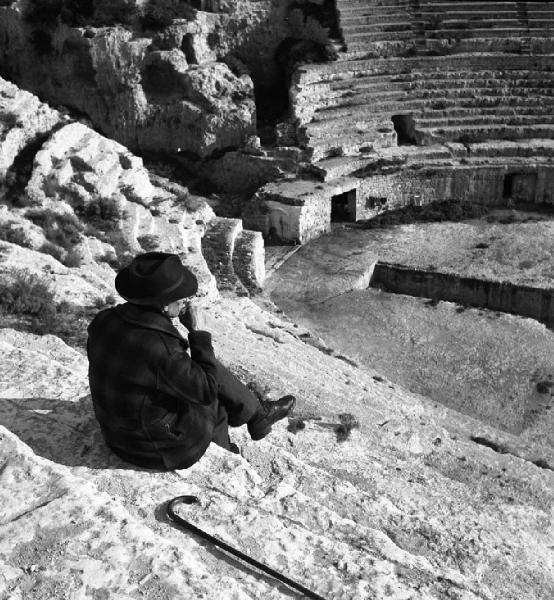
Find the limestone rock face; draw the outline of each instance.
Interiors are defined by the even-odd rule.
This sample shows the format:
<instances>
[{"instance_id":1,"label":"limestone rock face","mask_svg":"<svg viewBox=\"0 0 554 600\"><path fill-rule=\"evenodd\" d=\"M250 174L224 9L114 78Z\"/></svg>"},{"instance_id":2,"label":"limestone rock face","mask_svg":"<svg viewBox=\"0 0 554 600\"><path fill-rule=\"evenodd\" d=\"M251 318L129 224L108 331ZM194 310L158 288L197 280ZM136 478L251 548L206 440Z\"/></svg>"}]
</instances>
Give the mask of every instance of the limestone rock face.
<instances>
[{"instance_id":1,"label":"limestone rock face","mask_svg":"<svg viewBox=\"0 0 554 600\"><path fill-rule=\"evenodd\" d=\"M0 78L0 125L7 132L0 140L0 156L4 157L4 176L0 171L0 186L9 205L0 210L0 228L12 254L13 243L31 251L48 251L61 269L60 260L67 266L90 265L93 270L99 265L109 287L113 287L113 271L107 267L106 262L120 267L138 253L153 250L176 253L199 279L198 298L210 302L217 297L216 281L204 258L204 251L212 255L216 252L227 257L234 278L243 279L248 289L257 290L262 286L264 277L264 251L262 237L252 232L242 232L242 223L237 221L240 240L206 236L204 249L201 242L208 230L220 228L220 221L204 198L191 196L186 188L147 171L141 159L120 144L104 137L82 123L72 122ZM18 108L21 104L30 123L45 130L49 124L55 125L32 142L29 149L17 151L38 128L30 127L27 137L12 135ZM20 268L20 261L6 258L3 271ZM9 180L19 174L16 186ZM46 114L46 124L40 120ZM217 264L214 273L221 271Z\"/></svg>"},{"instance_id":2,"label":"limestone rock face","mask_svg":"<svg viewBox=\"0 0 554 600\"><path fill-rule=\"evenodd\" d=\"M0 7L0 69L21 86L48 99L50 103L67 105L87 115L99 130L131 148L161 151L187 151L201 157L230 146L238 147L244 137L255 132L255 110L252 81L248 75L235 76L225 64L196 64L189 67L185 52L179 47L159 48L152 44L152 38L143 35L135 37L133 32L120 27L76 28L60 25L47 27L30 24L22 18L24 2L16 2L9 8ZM46 48L35 42L40 38ZM188 26L185 20L182 27L187 31Z\"/></svg>"},{"instance_id":3,"label":"limestone rock face","mask_svg":"<svg viewBox=\"0 0 554 600\"><path fill-rule=\"evenodd\" d=\"M63 116L57 111L40 102L38 98L30 93L22 90L6 81L0 79L0 181L4 182L10 168L21 151L30 145L41 141L56 127L64 122Z\"/></svg>"},{"instance_id":4,"label":"limestone rock face","mask_svg":"<svg viewBox=\"0 0 554 600\"><path fill-rule=\"evenodd\" d=\"M24 271L37 276L46 283L53 292L55 303L67 302L76 306L90 306L110 295L116 296L114 285L114 272L106 263L98 262L93 262L77 267L67 267L51 255L7 242L0 241L0 277L4 283L10 282L15 273Z\"/></svg>"},{"instance_id":5,"label":"limestone rock face","mask_svg":"<svg viewBox=\"0 0 554 600\"><path fill-rule=\"evenodd\" d=\"M142 160L132 154L121 145L98 134L81 123L71 123L54 133L35 156L32 175L26 191L33 202L58 201L67 198L74 209L85 210L88 204L95 198L109 198L119 194L126 200L139 204L146 208L154 196L154 189L142 164Z\"/></svg>"},{"instance_id":6,"label":"limestone rock face","mask_svg":"<svg viewBox=\"0 0 554 600\"><path fill-rule=\"evenodd\" d=\"M299 397L294 419L302 419L302 429L278 423L266 439L252 443L243 427L230 432L243 451L237 456L212 445L198 463L188 470L163 473L133 468L113 455L104 444L93 414L86 381L87 365L83 355L52 336L40 337L7 329L0 330L0 484L0 595L19 597L31 588L37 597L79 597L132 597L137 594L150 599L186 597L226 600L240 598L284 600L291 593L268 579L228 561L195 537L171 526L164 518L166 501L178 495L195 494L201 502L176 509L185 519L329 599L356 600L396 598L486 600L551 598L553 591L552 563L545 559L553 542L551 509L553 500L552 452L531 446L519 447L517 439L405 391L366 369L356 367L324 346L317 348L310 334L242 299L219 302L206 312L220 361L272 399L289 391ZM345 438L339 435L339 412L351 412L361 424ZM472 434L501 443L505 451L501 454L470 440Z\"/></svg>"},{"instance_id":7,"label":"limestone rock face","mask_svg":"<svg viewBox=\"0 0 554 600\"><path fill-rule=\"evenodd\" d=\"M37 226L37 215L55 215L55 228L62 219L72 219L80 241L72 249L80 264L89 266L93 271L98 267L105 277L107 288L113 290L113 272L103 261L109 260L125 261L138 252L157 250L178 253L200 280L200 297L213 298L217 295L215 279L208 269L201 250L201 239L214 214L207 202L189 199L187 189L159 178L154 185L141 160L118 143L107 139L81 123L70 122L26 92L20 92L11 84L0 79L2 98L2 112L0 119L6 133L0 141L0 154L4 160L4 175L0 177L0 183L7 189L9 176L20 155L19 151L38 129L41 136L31 152L23 155L28 180L20 195L19 203L3 210L0 217L7 245L3 271L35 266L65 273L68 269L52 256L41 258L35 251L43 250L53 232ZM31 124L25 137L23 128L15 127L14 116L22 105L22 114ZM72 285L62 285L61 297L80 303L86 300L78 293L70 293ZM67 257L67 249L58 247L57 259Z\"/></svg>"},{"instance_id":8,"label":"limestone rock face","mask_svg":"<svg viewBox=\"0 0 554 600\"><path fill-rule=\"evenodd\" d=\"M153 186L141 159L131 154L125 147L102 136L80 123L71 123L53 134L36 155L32 175L26 189L27 195L33 204L58 212L68 210L77 215L86 225L90 236L111 244L117 257L124 259L142 251L157 250L179 253L200 278L200 295L214 295L215 283L202 256L200 240L207 224L215 216L207 204L187 205L187 190L183 188L172 192ZM81 245L79 252L83 260L91 253L93 260L102 258L93 251L107 252L102 245L95 247L90 242ZM149 206L155 202L154 212Z\"/></svg>"},{"instance_id":9,"label":"limestone rock face","mask_svg":"<svg viewBox=\"0 0 554 600\"><path fill-rule=\"evenodd\" d=\"M142 127L137 132L137 143L140 148L170 151L189 151L201 157L207 156L217 150L239 145L245 137L255 132L255 107L253 99L253 84L248 76L236 77L224 63L216 63L187 67L182 53L176 58L177 51L153 53L152 61L143 73L142 88L149 103L158 102L157 106L165 106L173 97L173 105L169 104L166 110L171 114L171 119L164 118L164 111L159 108L150 109L148 118L153 124L152 128ZM180 118L184 121L181 127L175 127L174 120Z\"/></svg>"}]
</instances>

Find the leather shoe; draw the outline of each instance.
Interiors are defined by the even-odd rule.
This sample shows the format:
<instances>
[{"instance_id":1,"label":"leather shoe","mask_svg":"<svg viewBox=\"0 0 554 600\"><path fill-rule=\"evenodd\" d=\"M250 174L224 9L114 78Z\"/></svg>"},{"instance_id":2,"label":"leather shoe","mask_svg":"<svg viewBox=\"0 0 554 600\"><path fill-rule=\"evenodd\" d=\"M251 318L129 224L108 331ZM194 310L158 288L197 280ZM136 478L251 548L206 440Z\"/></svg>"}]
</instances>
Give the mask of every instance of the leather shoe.
<instances>
[{"instance_id":1,"label":"leather shoe","mask_svg":"<svg viewBox=\"0 0 554 600\"><path fill-rule=\"evenodd\" d=\"M252 440L256 441L260 440L269 434L274 423L286 417L295 405L296 399L293 395L287 395L274 402L260 401L261 409L248 423L247 427Z\"/></svg>"},{"instance_id":2,"label":"leather shoe","mask_svg":"<svg viewBox=\"0 0 554 600\"><path fill-rule=\"evenodd\" d=\"M232 453L236 454L240 454L240 449L238 445L236 443L230 442L229 445L229 451Z\"/></svg>"}]
</instances>

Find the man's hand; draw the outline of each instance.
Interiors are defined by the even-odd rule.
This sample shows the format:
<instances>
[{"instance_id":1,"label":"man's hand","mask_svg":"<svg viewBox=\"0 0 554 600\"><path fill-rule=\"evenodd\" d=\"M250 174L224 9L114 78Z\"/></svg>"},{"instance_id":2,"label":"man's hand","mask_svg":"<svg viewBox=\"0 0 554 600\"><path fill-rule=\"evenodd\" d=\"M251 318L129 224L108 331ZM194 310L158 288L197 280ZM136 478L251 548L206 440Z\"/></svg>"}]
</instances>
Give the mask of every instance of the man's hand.
<instances>
[{"instance_id":1,"label":"man's hand","mask_svg":"<svg viewBox=\"0 0 554 600\"><path fill-rule=\"evenodd\" d=\"M179 319L182 324L186 327L189 332L200 330L205 330L206 325L205 321L204 316L199 308L195 306L188 305L185 311L179 314Z\"/></svg>"}]
</instances>

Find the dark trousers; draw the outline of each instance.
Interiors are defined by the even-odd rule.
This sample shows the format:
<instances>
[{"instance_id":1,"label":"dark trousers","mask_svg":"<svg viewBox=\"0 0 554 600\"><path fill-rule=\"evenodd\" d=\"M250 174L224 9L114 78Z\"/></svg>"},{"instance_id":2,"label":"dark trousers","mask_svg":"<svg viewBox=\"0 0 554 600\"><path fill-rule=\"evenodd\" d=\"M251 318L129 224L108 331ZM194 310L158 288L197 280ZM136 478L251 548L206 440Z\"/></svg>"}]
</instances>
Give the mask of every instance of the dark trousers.
<instances>
[{"instance_id":1,"label":"dark trousers","mask_svg":"<svg viewBox=\"0 0 554 600\"><path fill-rule=\"evenodd\" d=\"M219 404L218 409L218 418L213 434L212 441L225 449L229 449L229 426L234 427L238 427L247 423L261 408L259 398L232 373L224 366L218 363L217 377L219 386L218 399Z\"/></svg>"}]
</instances>

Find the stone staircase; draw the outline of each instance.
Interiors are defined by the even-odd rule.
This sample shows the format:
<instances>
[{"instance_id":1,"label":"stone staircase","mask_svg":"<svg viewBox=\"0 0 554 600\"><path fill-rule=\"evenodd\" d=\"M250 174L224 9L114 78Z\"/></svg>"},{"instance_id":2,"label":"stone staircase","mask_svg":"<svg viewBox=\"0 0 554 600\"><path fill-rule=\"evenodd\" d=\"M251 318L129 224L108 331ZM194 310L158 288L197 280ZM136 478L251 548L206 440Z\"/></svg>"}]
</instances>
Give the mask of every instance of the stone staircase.
<instances>
[{"instance_id":1,"label":"stone staircase","mask_svg":"<svg viewBox=\"0 0 554 600\"><path fill-rule=\"evenodd\" d=\"M220 290L234 291L240 295L248 295L250 291L255 292L261 290L265 278L264 247L262 233L255 231L244 230L242 220L235 218L216 217L209 225L202 242L202 248L204 256L210 270L216 278Z\"/></svg>"}]
</instances>

